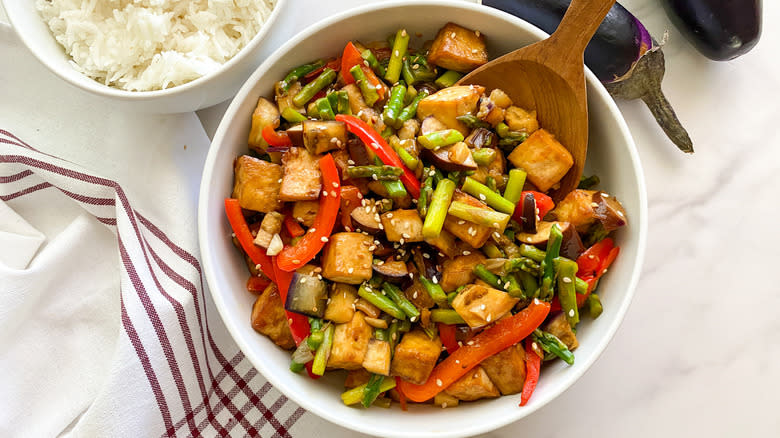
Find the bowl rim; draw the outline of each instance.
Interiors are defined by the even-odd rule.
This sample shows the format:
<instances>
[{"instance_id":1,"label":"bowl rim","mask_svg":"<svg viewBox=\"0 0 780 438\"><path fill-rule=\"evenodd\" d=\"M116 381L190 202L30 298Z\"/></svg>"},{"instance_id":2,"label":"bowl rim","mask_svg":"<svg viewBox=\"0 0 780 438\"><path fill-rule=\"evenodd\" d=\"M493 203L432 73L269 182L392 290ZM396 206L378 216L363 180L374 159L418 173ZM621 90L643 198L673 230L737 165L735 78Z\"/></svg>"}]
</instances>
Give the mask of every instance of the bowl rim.
<instances>
[{"instance_id":1,"label":"bowl rim","mask_svg":"<svg viewBox=\"0 0 780 438\"><path fill-rule=\"evenodd\" d=\"M130 91L112 87L103 84L81 73L81 77L89 81L76 80L69 76L61 73L61 69L50 59L41 55L38 51L33 49L31 34L18 29L15 15L11 13L6 5L20 0L1 0L10 24L18 37L33 56L57 76L72 85L97 95L114 99L134 102L152 100L164 97L171 97L183 94L227 73L233 66L240 63L246 58L261 44L266 40L266 36L275 23L281 13L282 9L287 7L288 0L277 0L270 14L256 35L235 55L223 64L220 68L187 83L162 90L140 91ZM38 14L37 8L33 6Z\"/></svg>"},{"instance_id":2,"label":"bowl rim","mask_svg":"<svg viewBox=\"0 0 780 438\"><path fill-rule=\"evenodd\" d=\"M199 195L198 218L198 233L204 271L214 303L230 335L243 352L251 351L250 347L242 340L237 327L233 324L220 294L212 287L215 267L208 256L212 249L207 230L208 210L209 182L213 176L218 149L215 145L222 143L227 129L227 121L236 117L239 107L259 79L287 52L305 39L345 19L377 10L411 6L434 5L488 14L494 17L509 21L541 39L550 35L526 21L500 10L461 0L392 0L351 8L318 21L292 37L275 51L258 67L237 92L226 111L215 133L205 162ZM572 386L592 365L600 357L622 323L634 296L645 257L648 213L645 179L637 148L626 122L615 102L595 75L585 67L586 84L594 86L597 94L593 97L604 101L623 138L634 172L638 193L638 218L633 222L638 228L637 252L630 273L630 279L624 290L624 295L615 317L594 347L594 353L579 367L568 371L560 383L550 391L537 395L532 403L517 411L517 415L493 418L489 421L474 422L472 426L459 429L454 436L471 436L491 431L517 421L533 413L557 397ZM271 372L261 360L255 360L250 353L245 355L266 379L282 393L303 408L332 423L359 432L378 436L429 437L453 437L452 431L416 433L405 431L401 433L376 428L367 422L347 422L327 409L297 394Z\"/></svg>"}]
</instances>

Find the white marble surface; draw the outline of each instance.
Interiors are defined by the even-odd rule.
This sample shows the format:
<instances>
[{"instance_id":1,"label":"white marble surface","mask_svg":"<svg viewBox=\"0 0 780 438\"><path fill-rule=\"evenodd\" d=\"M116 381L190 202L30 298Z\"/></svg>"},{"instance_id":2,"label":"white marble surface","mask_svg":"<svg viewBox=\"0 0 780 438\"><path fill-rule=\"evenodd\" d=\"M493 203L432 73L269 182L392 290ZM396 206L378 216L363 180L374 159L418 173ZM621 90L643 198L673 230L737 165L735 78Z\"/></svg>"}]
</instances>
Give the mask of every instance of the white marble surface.
<instances>
[{"instance_id":1,"label":"white marble surface","mask_svg":"<svg viewBox=\"0 0 780 438\"><path fill-rule=\"evenodd\" d=\"M669 143L641 102L618 102L638 145L647 180L650 216L648 249L642 276L635 298L620 330L596 364L571 389L532 416L487 435L497 437L531 436L536 437L592 436L611 437L706 436L710 437L757 436L778 436L780 428L780 343L775 338L780 331L780 287L775 273L780 236L772 221L780 211L773 191L780 188L777 172L780 161L780 66L775 45L780 43L780 2L764 1L764 33L758 46L750 53L732 62L715 63L698 54L675 30L656 0L622 0L622 4L639 17L656 38L669 29L669 41L665 49L668 70L663 88L692 136L697 152L692 157L681 154ZM280 32L268 43L273 46L314 20L365 1L355 0L327 1L293 0ZM213 131L225 104L198 113L208 133ZM362 436L345 430L342 436Z\"/></svg>"}]
</instances>

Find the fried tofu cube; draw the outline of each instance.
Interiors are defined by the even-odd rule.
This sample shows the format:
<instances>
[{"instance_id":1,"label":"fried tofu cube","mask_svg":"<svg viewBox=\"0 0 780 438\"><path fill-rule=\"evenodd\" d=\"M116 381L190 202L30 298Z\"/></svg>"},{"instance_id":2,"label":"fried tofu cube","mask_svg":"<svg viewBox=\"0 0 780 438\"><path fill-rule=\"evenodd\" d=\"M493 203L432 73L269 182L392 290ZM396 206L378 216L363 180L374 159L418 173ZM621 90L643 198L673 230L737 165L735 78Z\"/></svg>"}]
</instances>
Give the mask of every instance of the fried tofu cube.
<instances>
[{"instance_id":1,"label":"fried tofu cube","mask_svg":"<svg viewBox=\"0 0 780 438\"><path fill-rule=\"evenodd\" d=\"M421 329L416 329L405 334L395 349L391 364L391 375L398 376L411 383L420 384L424 383L430 375L442 351L442 345L439 338L431 339Z\"/></svg>"},{"instance_id":2,"label":"fried tofu cube","mask_svg":"<svg viewBox=\"0 0 780 438\"><path fill-rule=\"evenodd\" d=\"M469 85L464 85L445 88L421 100L418 105L417 116L420 120L432 115L448 128L459 130L465 137L470 131L466 126L456 118L466 114L475 114L479 100L485 90L483 86Z\"/></svg>"},{"instance_id":3,"label":"fried tofu cube","mask_svg":"<svg viewBox=\"0 0 780 438\"><path fill-rule=\"evenodd\" d=\"M509 312L520 299L514 298L505 292L494 288L476 284L469 284L456 297L452 303L452 307L464 320L471 327L481 327L486 325L499 319Z\"/></svg>"},{"instance_id":4,"label":"fried tofu cube","mask_svg":"<svg viewBox=\"0 0 780 438\"><path fill-rule=\"evenodd\" d=\"M558 203L551 213L557 220L571 223L580 232L586 232L596 220L595 210L593 204L593 197L596 191L590 190L575 189L567 194L565 198Z\"/></svg>"},{"instance_id":5,"label":"fried tofu cube","mask_svg":"<svg viewBox=\"0 0 780 438\"><path fill-rule=\"evenodd\" d=\"M234 165L235 180L232 197L237 198L242 208L265 213L277 210L280 206L279 198L280 188L279 181L282 177L282 169L279 165L245 155L236 158Z\"/></svg>"},{"instance_id":6,"label":"fried tofu cube","mask_svg":"<svg viewBox=\"0 0 780 438\"><path fill-rule=\"evenodd\" d=\"M451 407L455 407L459 405L459 399L452 396L443 391L434 396L434 405L438 407L444 408Z\"/></svg>"},{"instance_id":7,"label":"fried tofu cube","mask_svg":"<svg viewBox=\"0 0 780 438\"><path fill-rule=\"evenodd\" d=\"M422 229L423 223L416 209L408 210L396 210L385 213L381 215L381 221L388 240L392 242L399 242L402 240L405 242L419 242L423 241Z\"/></svg>"},{"instance_id":8,"label":"fried tofu cube","mask_svg":"<svg viewBox=\"0 0 780 438\"><path fill-rule=\"evenodd\" d=\"M355 311L354 305L358 298L357 289L350 285L336 282L332 284L326 309L324 319L332 321L335 323L347 323L353 318Z\"/></svg>"},{"instance_id":9,"label":"fried tofu cube","mask_svg":"<svg viewBox=\"0 0 780 438\"><path fill-rule=\"evenodd\" d=\"M494 398L500 395L498 388L495 385L482 367L478 365L453 383L445 389L446 393L462 401L471 401L486 398Z\"/></svg>"},{"instance_id":10,"label":"fried tofu cube","mask_svg":"<svg viewBox=\"0 0 780 438\"><path fill-rule=\"evenodd\" d=\"M368 325L362 312L355 312L352 319L348 323L340 324L336 324L333 337L333 343L327 364L328 368L338 368L351 370L361 368L373 331L373 329Z\"/></svg>"},{"instance_id":11,"label":"fried tofu cube","mask_svg":"<svg viewBox=\"0 0 780 438\"><path fill-rule=\"evenodd\" d=\"M253 305L251 315L251 324L254 330L269 337L275 344L285 349L292 349L296 346L291 333L287 319L286 313L276 285L272 283L267 287L263 293L258 296Z\"/></svg>"},{"instance_id":12,"label":"fried tofu cube","mask_svg":"<svg viewBox=\"0 0 780 438\"><path fill-rule=\"evenodd\" d=\"M375 339L371 339L368 344L368 346L362 365L366 370L372 373L388 376L390 371L391 357L391 347L389 342Z\"/></svg>"},{"instance_id":13,"label":"fried tofu cube","mask_svg":"<svg viewBox=\"0 0 780 438\"><path fill-rule=\"evenodd\" d=\"M345 122L322 120L304 120L302 124L304 146L313 154L321 154L331 150L336 150L346 148L347 134Z\"/></svg>"},{"instance_id":14,"label":"fried tofu cube","mask_svg":"<svg viewBox=\"0 0 780 438\"><path fill-rule=\"evenodd\" d=\"M274 128L278 128L280 124L280 112L276 105L265 98L260 97L255 108L252 115L250 133L248 139L248 145L252 148L260 152L264 152L268 146L262 135L262 131L265 126L270 125Z\"/></svg>"},{"instance_id":15,"label":"fried tofu cube","mask_svg":"<svg viewBox=\"0 0 780 438\"><path fill-rule=\"evenodd\" d=\"M522 344L518 343L482 361L480 365L485 371L491 380L496 386L502 395L516 394L522 391L526 376L525 353Z\"/></svg>"},{"instance_id":16,"label":"fried tofu cube","mask_svg":"<svg viewBox=\"0 0 780 438\"><path fill-rule=\"evenodd\" d=\"M538 129L514 149L507 158L516 167L526 170L528 180L536 186L541 192L545 192L560 181L566 174L574 163L572 156L567 149L556 140L553 135L543 129Z\"/></svg>"},{"instance_id":17,"label":"fried tofu cube","mask_svg":"<svg viewBox=\"0 0 780 438\"><path fill-rule=\"evenodd\" d=\"M444 228L458 238L469 244L474 248L479 248L483 246L490 236L493 229L489 227L469 222L448 214L445 219ZM486 204L469 195L464 193L459 190L455 190L452 201L459 201L483 208L488 208Z\"/></svg>"},{"instance_id":18,"label":"fried tofu cube","mask_svg":"<svg viewBox=\"0 0 780 438\"><path fill-rule=\"evenodd\" d=\"M443 228L437 237L431 238L425 238L424 241L437 249L448 257L455 257L460 252L454 235Z\"/></svg>"},{"instance_id":19,"label":"fried tofu cube","mask_svg":"<svg viewBox=\"0 0 780 438\"><path fill-rule=\"evenodd\" d=\"M334 233L330 238L328 244L324 247L322 258L322 275L332 281L353 284L359 284L372 277L372 252L369 248L373 242L372 238L361 233L350 232Z\"/></svg>"},{"instance_id":20,"label":"fried tofu cube","mask_svg":"<svg viewBox=\"0 0 780 438\"><path fill-rule=\"evenodd\" d=\"M312 200L319 199L321 187L321 173L319 165L319 157L308 152L305 148L299 147L292 147L282 156L283 172L283 177L279 194L280 200L286 202Z\"/></svg>"},{"instance_id":21,"label":"fried tofu cube","mask_svg":"<svg viewBox=\"0 0 780 438\"><path fill-rule=\"evenodd\" d=\"M297 221L307 227L311 227L313 224L319 209L319 201L298 201L293 204L292 215Z\"/></svg>"},{"instance_id":22,"label":"fried tofu cube","mask_svg":"<svg viewBox=\"0 0 780 438\"><path fill-rule=\"evenodd\" d=\"M529 134L531 134L539 129L539 124L536 115L536 110L528 111L516 106L511 106L505 110L505 121L510 130L515 131L523 131Z\"/></svg>"},{"instance_id":23,"label":"fried tofu cube","mask_svg":"<svg viewBox=\"0 0 780 438\"><path fill-rule=\"evenodd\" d=\"M348 371L345 379L344 386L347 389L351 389L361 385L366 384L370 380L371 374L363 368Z\"/></svg>"},{"instance_id":24,"label":"fried tofu cube","mask_svg":"<svg viewBox=\"0 0 780 438\"><path fill-rule=\"evenodd\" d=\"M439 283L445 292L453 291L459 287L473 282L476 277L473 271L474 267L484 262L487 259L479 252L474 252L467 255L461 255L454 258L445 260L442 266L442 277Z\"/></svg>"},{"instance_id":25,"label":"fried tofu cube","mask_svg":"<svg viewBox=\"0 0 780 438\"><path fill-rule=\"evenodd\" d=\"M549 321L544 328L544 330L558 337L567 347L571 351L575 350L578 346L578 341L575 334L572 329L570 324L566 318L566 314L560 313Z\"/></svg>"},{"instance_id":26,"label":"fried tofu cube","mask_svg":"<svg viewBox=\"0 0 780 438\"><path fill-rule=\"evenodd\" d=\"M499 107L503 109L506 109L514 104L511 99L503 90L497 88L492 90L489 96L490 100L494 103Z\"/></svg>"},{"instance_id":27,"label":"fried tofu cube","mask_svg":"<svg viewBox=\"0 0 780 438\"><path fill-rule=\"evenodd\" d=\"M427 58L430 63L448 69L466 73L488 62L488 55L483 36L480 32L471 30L450 22L440 29L433 42Z\"/></svg>"}]
</instances>

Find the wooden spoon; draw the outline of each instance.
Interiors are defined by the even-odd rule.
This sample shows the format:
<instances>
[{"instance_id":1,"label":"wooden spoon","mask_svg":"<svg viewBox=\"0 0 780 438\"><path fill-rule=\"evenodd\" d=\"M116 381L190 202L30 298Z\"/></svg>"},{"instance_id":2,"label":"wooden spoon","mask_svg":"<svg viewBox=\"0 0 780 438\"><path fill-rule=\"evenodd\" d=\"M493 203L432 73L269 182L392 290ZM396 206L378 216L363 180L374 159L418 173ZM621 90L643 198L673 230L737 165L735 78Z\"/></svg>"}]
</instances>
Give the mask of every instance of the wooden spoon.
<instances>
[{"instance_id":1,"label":"wooden spoon","mask_svg":"<svg viewBox=\"0 0 780 438\"><path fill-rule=\"evenodd\" d=\"M506 92L517 106L527 109L535 109L541 127L552 133L573 155L574 164L562 180L559 188L551 194L556 203L578 186L587 154L588 132L587 100L584 73L584 52L588 43L616 0L573 0L556 30L549 38L514 51L496 59L476 69L460 80L459 84L476 84L485 86L488 90L499 88Z\"/></svg>"}]
</instances>

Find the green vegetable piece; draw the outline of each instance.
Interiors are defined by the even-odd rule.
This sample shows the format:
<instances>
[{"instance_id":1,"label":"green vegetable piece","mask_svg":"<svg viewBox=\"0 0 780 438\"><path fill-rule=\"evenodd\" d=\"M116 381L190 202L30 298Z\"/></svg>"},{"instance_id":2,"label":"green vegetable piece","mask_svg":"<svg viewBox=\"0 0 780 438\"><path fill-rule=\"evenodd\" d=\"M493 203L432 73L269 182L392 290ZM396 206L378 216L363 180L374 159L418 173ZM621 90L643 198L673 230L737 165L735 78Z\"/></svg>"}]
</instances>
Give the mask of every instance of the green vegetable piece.
<instances>
[{"instance_id":1,"label":"green vegetable piece","mask_svg":"<svg viewBox=\"0 0 780 438\"><path fill-rule=\"evenodd\" d=\"M308 74L324 66L326 62L323 60L318 60L312 63L302 65L295 68L288 73L283 80L281 85L281 89L287 92L292 84Z\"/></svg>"},{"instance_id":2,"label":"green vegetable piece","mask_svg":"<svg viewBox=\"0 0 780 438\"><path fill-rule=\"evenodd\" d=\"M463 135L458 131L454 129L446 129L444 130L431 132L417 137L419 143L424 147L428 149L437 149L441 147L448 146L464 140Z\"/></svg>"},{"instance_id":3,"label":"green vegetable piece","mask_svg":"<svg viewBox=\"0 0 780 438\"><path fill-rule=\"evenodd\" d=\"M479 278L485 282L489 284L494 288L501 290L503 290L502 283L501 279L495 274L491 272L482 264L477 264L473 269L474 274Z\"/></svg>"},{"instance_id":4,"label":"green vegetable piece","mask_svg":"<svg viewBox=\"0 0 780 438\"><path fill-rule=\"evenodd\" d=\"M519 281L515 275L510 273L502 277L502 289L506 291L509 295L515 298L524 298L525 294Z\"/></svg>"},{"instance_id":5,"label":"green vegetable piece","mask_svg":"<svg viewBox=\"0 0 780 438\"><path fill-rule=\"evenodd\" d=\"M358 288L358 295L368 301L381 310L395 318L400 319L405 319L406 316L403 310L391 299L384 295L380 292L375 290L365 282Z\"/></svg>"},{"instance_id":6,"label":"green vegetable piece","mask_svg":"<svg viewBox=\"0 0 780 438\"><path fill-rule=\"evenodd\" d=\"M591 293L585 300L585 308L591 318L595 319L599 317L603 311L603 307L599 296L595 293Z\"/></svg>"},{"instance_id":7,"label":"green vegetable piece","mask_svg":"<svg viewBox=\"0 0 780 438\"><path fill-rule=\"evenodd\" d=\"M395 151L399 156L399 157L406 167L412 170L416 170L416 169L419 164L419 158L414 156L400 145L394 146L393 147Z\"/></svg>"},{"instance_id":8,"label":"green vegetable piece","mask_svg":"<svg viewBox=\"0 0 780 438\"><path fill-rule=\"evenodd\" d=\"M380 392L380 387L384 379L384 376L377 374L372 374L368 381L364 390L363 395L362 403L365 408L367 408L371 406L378 396Z\"/></svg>"},{"instance_id":9,"label":"green vegetable piece","mask_svg":"<svg viewBox=\"0 0 780 438\"><path fill-rule=\"evenodd\" d=\"M391 56L384 77L389 83L394 84L399 80L403 64L403 58L406 56L410 37L408 33L405 29L400 29L396 33L392 47Z\"/></svg>"},{"instance_id":10,"label":"green vegetable piece","mask_svg":"<svg viewBox=\"0 0 780 438\"><path fill-rule=\"evenodd\" d=\"M488 187L470 177L466 177L462 190L478 198L498 211L511 215L512 215L515 209L515 204L495 192Z\"/></svg>"},{"instance_id":11,"label":"green vegetable piece","mask_svg":"<svg viewBox=\"0 0 780 438\"><path fill-rule=\"evenodd\" d=\"M556 223L551 226L550 235L547 244L547 251L541 265L543 271L542 286L541 284L540 298L545 301L549 301L552 300L554 288L554 259L558 257L562 241L562 233L560 228L557 223Z\"/></svg>"},{"instance_id":12,"label":"green vegetable piece","mask_svg":"<svg viewBox=\"0 0 780 438\"><path fill-rule=\"evenodd\" d=\"M508 272L524 271L536 276L542 272L541 265L532 259L525 257L519 257L517 258L511 258L505 262L504 270Z\"/></svg>"},{"instance_id":13,"label":"green vegetable piece","mask_svg":"<svg viewBox=\"0 0 780 438\"><path fill-rule=\"evenodd\" d=\"M317 330L319 331L314 331L307 337L307 341L308 345L312 350L316 350L322 343L324 339L324 332Z\"/></svg>"},{"instance_id":14,"label":"green vegetable piece","mask_svg":"<svg viewBox=\"0 0 780 438\"><path fill-rule=\"evenodd\" d=\"M387 329L375 328L374 331L374 338L380 341L388 341L388 332L389 328Z\"/></svg>"},{"instance_id":15,"label":"green vegetable piece","mask_svg":"<svg viewBox=\"0 0 780 438\"><path fill-rule=\"evenodd\" d=\"M287 107L282 111L281 116L287 121L291 123L296 124L301 122L307 120L306 116L300 113L291 107Z\"/></svg>"},{"instance_id":16,"label":"green vegetable piece","mask_svg":"<svg viewBox=\"0 0 780 438\"><path fill-rule=\"evenodd\" d=\"M323 120L335 120L335 114L332 108L329 100L326 96L315 101L315 105L319 114L319 118Z\"/></svg>"},{"instance_id":17,"label":"green vegetable piece","mask_svg":"<svg viewBox=\"0 0 780 438\"><path fill-rule=\"evenodd\" d=\"M431 319L433 322L442 323L450 325L461 324L465 324L465 322L461 316L454 310L450 309L431 309Z\"/></svg>"},{"instance_id":18,"label":"green vegetable piece","mask_svg":"<svg viewBox=\"0 0 780 438\"><path fill-rule=\"evenodd\" d=\"M369 82L360 65L354 65L349 71L349 72L355 80L363 96L364 100L369 106L373 106L379 99L379 95L377 90L374 85Z\"/></svg>"},{"instance_id":19,"label":"green vegetable piece","mask_svg":"<svg viewBox=\"0 0 780 438\"><path fill-rule=\"evenodd\" d=\"M445 179L439 182L433 192L431 202L423 224L422 231L423 236L427 238L436 238L440 234L456 187L454 182Z\"/></svg>"},{"instance_id":20,"label":"green vegetable piece","mask_svg":"<svg viewBox=\"0 0 780 438\"><path fill-rule=\"evenodd\" d=\"M538 283L536 280L536 275L523 271L521 271L516 273L516 274L520 281L525 294L526 298L534 298L538 297L539 293L539 288Z\"/></svg>"},{"instance_id":21,"label":"green vegetable piece","mask_svg":"<svg viewBox=\"0 0 780 438\"><path fill-rule=\"evenodd\" d=\"M510 215L489 209L476 206L460 201L454 201L449 205L448 213L460 219L489 227L493 227L502 232L510 220Z\"/></svg>"},{"instance_id":22,"label":"green vegetable piece","mask_svg":"<svg viewBox=\"0 0 780 438\"><path fill-rule=\"evenodd\" d=\"M385 124L396 128L400 127L398 120L399 115L403 108L403 103L406 92L406 85L402 82L400 82L392 87L389 98L385 106L382 116Z\"/></svg>"},{"instance_id":23,"label":"green vegetable piece","mask_svg":"<svg viewBox=\"0 0 780 438\"><path fill-rule=\"evenodd\" d=\"M457 116L456 119L461 122L465 124L469 129L478 129L476 128L490 129L492 128L489 123L485 122L473 115L469 114L464 114L466 115Z\"/></svg>"},{"instance_id":24,"label":"green vegetable piece","mask_svg":"<svg viewBox=\"0 0 780 438\"><path fill-rule=\"evenodd\" d=\"M434 179L431 175L425 178L421 187L420 196L418 199L417 207L419 215L423 218L425 218L427 214L429 205L429 200L432 196L433 192L433 181ZM427 169L422 172L426 175Z\"/></svg>"},{"instance_id":25,"label":"green vegetable piece","mask_svg":"<svg viewBox=\"0 0 780 438\"><path fill-rule=\"evenodd\" d=\"M492 242L488 242L481 248L484 254L489 258L502 258L505 256L498 247Z\"/></svg>"},{"instance_id":26,"label":"green vegetable piece","mask_svg":"<svg viewBox=\"0 0 780 438\"><path fill-rule=\"evenodd\" d=\"M416 113L419 102L429 95L428 90L423 90L418 92L415 98L405 107L401 111L397 119L400 127L404 122L413 118L416 116Z\"/></svg>"},{"instance_id":27,"label":"green vegetable piece","mask_svg":"<svg viewBox=\"0 0 780 438\"><path fill-rule=\"evenodd\" d=\"M526 257L540 263L545 260L546 252L535 247L536 246L525 244L520 244L520 254L524 257Z\"/></svg>"},{"instance_id":28,"label":"green vegetable piece","mask_svg":"<svg viewBox=\"0 0 780 438\"><path fill-rule=\"evenodd\" d=\"M472 151L472 156L477 164L483 166L487 166L491 164L495 160L497 155L495 149L489 148L480 148Z\"/></svg>"},{"instance_id":29,"label":"green vegetable piece","mask_svg":"<svg viewBox=\"0 0 780 438\"><path fill-rule=\"evenodd\" d=\"M578 189L588 190L593 188L599 184L600 184L600 178L595 174L587 177L583 175L580 180L578 187Z\"/></svg>"},{"instance_id":30,"label":"green vegetable piece","mask_svg":"<svg viewBox=\"0 0 780 438\"><path fill-rule=\"evenodd\" d=\"M575 286L575 280L578 267L577 263L568 259L558 257L554 259L554 266L557 273L557 281L558 295L562 310L572 328L576 327L579 320L579 311L576 297Z\"/></svg>"},{"instance_id":31,"label":"green vegetable piece","mask_svg":"<svg viewBox=\"0 0 780 438\"><path fill-rule=\"evenodd\" d=\"M291 361L289 369L293 372L295 373L299 373L305 369L305 364L303 364L293 361Z\"/></svg>"},{"instance_id":32,"label":"green vegetable piece","mask_svg":"<svg viewBox=\"0 0 780 438\"><path fill-rule=\"evenodd\" d=\"M353 405L362 402L368 384L363 384L347 391L341 394L342 401L346 405ZM384 379L379 386L379 393L388 391L394 388L396 384L395 379Z\"/></svg>"},{"instance_id":33,"label":"green vegetable piece","mask_svg":"<svg viewBox=\"0 0 780 438\"><path fill-rule=\"evenodd\" d=\"M509 177L504 192L504 198L517 205L521 198L524 184L526 180L527 174L524 170L517 168L509 170Z\"/></svg>"},{"instance_id":34,"label":"green vegetable piece","mask_svg":"<svg viewBox=\"0 0 780 438\"><path fill-rule=\"evenodd\" d=\"M435 303L441 305L447 301L447 296L444 291L442 287L437 283L435 283L420 274L419 280L427 292Z\"/></svg>"},{"instance_id":35,"label":"green vegetable piece","mask_svg":"<svg viewBox=\"0 0 780 438\"><path fill-rule=\"evenodd\" d=\"M370 49L366 49L361 53L361 57L368 62L369 66L379 77L383 77L385 74L385 69L377 59L374 54Z\"/></svg>"},{"instance_id":36,"label":"green vegetable piece","mask_svg":"<svg viewBox=\"0 0 780 438\"><path fill-rule=\"evenodd\" d=\"M446 88L454 85L459 80L464 76L462 73L452 70L448 70L433 82L439 87L442 88Z\"/></svg>"},{"instance_id":37,"label":"green vegetable piece","mask_svg":"<svg viewBox=\"0 0 780 438\"><path fill-rule=\"evenodd\" d=\"M386 281L382 286L382 290L400 309L413 320L419 317L420 314L418 309L410 302L399 288L393 284Z\"/></svg>"},{"instance_id":38,"label":"green vegetable piece","mask_svg":"<svg viewBox=\"0 0 780 438\"><path fill-rule=\"evenodd\" d=\"M411 321L407 320L401 320L403 321L399 321L399 326L398 330L403 333L409 332L411 329L412 325Z\"/></svg>"},{"instance_id":39,"label":"green vegetable piece","mask_svg":"<svg viewBox=\"0 0 780 438\"><path fill-rule=\"evenodd\" d=\"M315 353L312 365L312 373L321 376L324 374L327 362L329 357L333 342L334 326L335 325L331 324L326 328L324 330L324 337L322 342Z\"/></svg>"},{"instance_id":40,"label":"green vegetable piece","mask_svg":"<svg viewBox=\"0 0 780 438\"><path fill-rule=\"evenodd\" d=\"M457 296L460 290L460 288L457 290L447 294L447 299L448 305L452 306L452 303Z\"/></svg>"},{"instance_id":41,"label":"green vegetable piece","mask_svg":"<svg viewBox=\"0 0 780 438\"><path fill-rule=\"evenodd\" d=\"M391 181L397 181L404 170L398 167L387 165L367 165L363 166L349 166L346 170L347 175L351 178L372 178L376 180Z\"/></svg>"},{"instance_id":42,"label":"green vegetable piece","mask_svg":"<svg viewBox=\"0 0 780 438\"><path fill-rule=\"evenodd\" d=\"M569 365L574 365L574 355L562 341L554 335L548 332L543 331L539 329L535 329L532 335L533 340L541 347L544 352L552 354L560 358Z\"/></svg>"},{"instance_id":43,"label":"green vegetable piece","mask_svg":"<svg viewBox=\"0 0 780 438\"><path fill-rule=\"evenodd\" d=\"M338 114L352 114L349 105L349 99L348 94L345 90L341 90L330 93L327 97L329 101L331 107L334 112Z\"/></svg>"},{"instance_id":44,"label":"green vegetable piece","mask_svg":"<svg viewBox=\"0 0 780 438\"><path fill-rule=\"evenodd\" d=\"M406 196L407 194L406 188L400 180L396 181L380 181L387 191L390 198L398 199ZM375 156L374 159L376 165L382 166L383 164L381 160L378 156Z\"/></svg>"},{"instance_id":45,"label":"green vegetable piece","mask_svg":"<svg viewBox=\"0 0 780 438\"><path fill-rule=\"evenodd\" d=\"M293 97L293 102L296 106L303 107L308 102L320 91L335 81L337 74L333 69L325 68L316 79L304 86L298 94Z\"/></svg>"}]
</instances>

